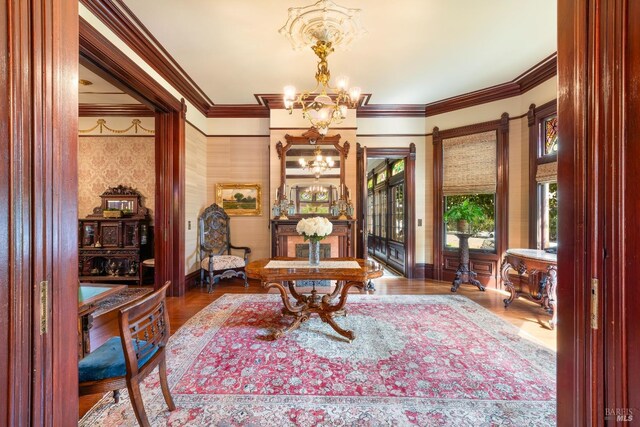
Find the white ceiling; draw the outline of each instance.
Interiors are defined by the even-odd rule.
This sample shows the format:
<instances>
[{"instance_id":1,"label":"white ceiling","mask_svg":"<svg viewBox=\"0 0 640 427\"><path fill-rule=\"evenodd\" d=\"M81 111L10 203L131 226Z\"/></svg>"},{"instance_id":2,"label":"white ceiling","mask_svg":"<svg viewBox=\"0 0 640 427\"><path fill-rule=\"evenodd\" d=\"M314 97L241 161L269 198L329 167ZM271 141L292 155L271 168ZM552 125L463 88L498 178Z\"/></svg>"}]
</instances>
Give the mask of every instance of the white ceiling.
<instances>
[{"instance_id":1,"label":"white ceiling","mask_svg":"<svg viewBox=\"0 0 640 427\"><path fill-rule=\"evenodd\" d=\"M510 81L556 51L556 0L335 0L339 5L362 9L361 21L368 33L352 44L349 52L337 51L329 57L329 66L334 78L342 74L349 76L352 86L360 86L364 93L373 93L371 104L424 104ZM312 89L315 85L316 58L311 50L294 51L284 36L278 34L278 29L286 22L288 8L312 4L316 0L190 0L178 2L169 0L124 0L124 2L212 100L217 104L256 104L254 94L280 93L285 85L293 84L299 89Z\"/></svg>"},{"instance_id":2,"label":"white ceiling","mask_svg":"<svg viewBox=\"0 0 640 427\"><path fill-rule=\"evenodd\" d=\"M79 79L91 81L93 84L86 86L78 84L79 98L79 104L141 104L137 100L111 84L80 64L79 69Z\"/></svg>"}]
</instances>

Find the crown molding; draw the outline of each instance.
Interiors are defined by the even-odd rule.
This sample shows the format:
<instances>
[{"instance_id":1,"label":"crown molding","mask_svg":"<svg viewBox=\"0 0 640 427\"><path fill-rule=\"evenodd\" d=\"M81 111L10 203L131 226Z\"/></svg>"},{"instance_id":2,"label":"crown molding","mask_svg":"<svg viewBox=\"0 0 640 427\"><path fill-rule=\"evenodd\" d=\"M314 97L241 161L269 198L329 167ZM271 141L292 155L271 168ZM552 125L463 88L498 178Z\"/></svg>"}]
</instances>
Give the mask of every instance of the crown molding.
<instances>
[{"instance_id":1,"label":"crown molding","mask_svg":"<svg viewBox=\"0 0 640 427\"><path fill-rule=\"evenodd\" d=\"M128 7L120 0L80 0L80 2L98 18L202 113L209 118L268 118L270 109L284 109L282 94L254 94L258 104L214 104ZM557 74L557 53L553 53L512 81L427 104L369 104L372 94L362 94L357 109L357 118L393 117L427 117L521 95L551 78Z\"/></svg>"},{"instance_id":2,"label":"crown molding","mask_svg":"<svg viewBox=\"0 0 640 427\"><path fill-rule=\"evenodd\" d=\"M79 17L80 63L87 68L129 94L141 102L147 102L159 111L175 110L182 111L183 107L182 103L171 94L166 88L161 85L136 64L128 65L131 61L129 57L122 52L101 33L81 17Z\"/></svg>"},{"instance_id":3,"label":"crown molding","mask_svg":"<svg viewBox=\"0 0 640 427\"><path fill-rule=\"evenodd\" d=\"M214 105L210 106L206 114L207 118L270 118L270 110L267 106L251 104L221 104L219 105Z\"/></svg>"},{"instance_id":4,"label":"crown molding","mask_svg":"<svg viewBox=\"0 0 640 427\"><path fill-rule=\"evenodd\" d=\"M432 103L426 104L426 116L428 117L465 108L467 108L499 100L521 95L532 89L557 74L557 51L543 60L512 81L487 88L438 101Z\"/></svg>"},{"instance_id":5,"label":"crown molding","mask_svg":"<svg viewBox=\"0 0 640 427\"><path fill-rule=\"evenodd\" d=\"M79 1L101 21L169 83L177 90L197 109L205 116L213 103L184 70L131 11L121 0L103 0L99 1L85 0Z\"/></svg>"},{"instance_id":6,"label":"crown molding","mask_svg":"<svg viewBox=\"0 0 640 427\"><path fill-rule=\"evenodd\" d=\"M259 104L267 107L270 109L285 109L283 98L283 94L253 94ZM369 102L372 94L361 94L357 104L358 109ZM337 96L331 93L330 98L335 102ZM300 107L294 107L294 109L300 109Z\"/></svg>"},{"instance_id":7,"label":"crown molding","mask_svg":"<svg viewBox=\"0 0 640 427\"><path fill-rule=\"evenodd\" d=\"M93 104L83 103L79 105L78 113L80 117L103 117L107 116L140 117L154 117L155 113L146 106L142 104Z\"/></svg>"},{"instance_id":8,"label":"crown molding","mask_svg":"<svg viewBox=\"0 0 640 427\"><path fill-rule=\"evenodd\" d=\"M403 117L428 117L470 107L521 95L548 80L557 74L557 53L553 53L516 78L512 81L427 104L369 104L372 94L366 94L362 96L356 113L358 118ZM271 109L284 109L282 94L256 94L255 96L259 104Z\"/></svg>"},{"instance_id":9,"label":"crown molding","mask_svg":"<svg viewBox=\"0 0 640 427\"><path fill-rule=\"evenodd\" d=\"M521 93L523 94L551 78L557 74L557 51L540 62L515 79L514 80L520 87Z\"/></svg>"},{"instance_id":10,"label":"crown molding","mask_svg":"<svg viewBox=\"0 0 640 427\"><path fill-rule=\"evenodd\" d=\"M357 108L357 117L360 118L385 117L425 117L425 104L372 104L368 105L364 105Z\"/></svg>"}]
</instances>

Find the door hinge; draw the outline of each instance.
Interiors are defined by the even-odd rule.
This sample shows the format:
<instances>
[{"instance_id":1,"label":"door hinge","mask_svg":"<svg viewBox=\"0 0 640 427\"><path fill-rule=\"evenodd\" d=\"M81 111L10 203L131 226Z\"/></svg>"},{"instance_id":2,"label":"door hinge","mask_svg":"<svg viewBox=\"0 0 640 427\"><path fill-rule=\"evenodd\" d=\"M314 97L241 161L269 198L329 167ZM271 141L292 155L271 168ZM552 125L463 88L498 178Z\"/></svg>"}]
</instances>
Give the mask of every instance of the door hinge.
<instances>
[{"instance_id":1,"label":"door hinge","mask_svg":"<svg viewBox=\"0 0 640 427\"><path fill-rule=\"evenodd\" d=\"M41 281L39 285L40 299L40 334L42 335L48 333L48 312L49 314L48 305L48 281Z\"/></svg>"},{"instance_id":2,"label":"door hinge","mask_svg":"<svg viewBox=\"0 0 640 427\"><path fill-rule=\"evenodd\" d=\"M599 282L597 278L592 278L591 281L591 328L597 331L598 327L598 323L599 318L598 314L599 310Z\"/></svg>"}]
</instances>

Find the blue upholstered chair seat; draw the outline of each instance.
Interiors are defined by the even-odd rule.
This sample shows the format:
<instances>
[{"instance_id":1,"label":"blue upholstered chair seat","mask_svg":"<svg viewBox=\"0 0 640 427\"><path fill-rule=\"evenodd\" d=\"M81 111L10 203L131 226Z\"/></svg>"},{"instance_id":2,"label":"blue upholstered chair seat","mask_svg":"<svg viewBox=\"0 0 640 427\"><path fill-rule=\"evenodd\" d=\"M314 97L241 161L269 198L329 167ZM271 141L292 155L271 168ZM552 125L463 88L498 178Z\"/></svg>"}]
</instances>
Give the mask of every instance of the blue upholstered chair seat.
<instances>
[{"instance_id":1,"label":"blue upholstered chair seat","mask_svg":"<svg viewBox=\"0 0 640 427\"><path fill-rule=\"evenodd\" d=\"M84 358L79 361L79 382L104 380L109 378L122 377L126 375L126 367L122 343L120 337L113 337L99 347ZM156 346L146 353L142 358L138 360L138 368L142 366L157 352L159 347ZM142 347L147 343L140 340L138 346Z\"/></svg>"}]
</instances>

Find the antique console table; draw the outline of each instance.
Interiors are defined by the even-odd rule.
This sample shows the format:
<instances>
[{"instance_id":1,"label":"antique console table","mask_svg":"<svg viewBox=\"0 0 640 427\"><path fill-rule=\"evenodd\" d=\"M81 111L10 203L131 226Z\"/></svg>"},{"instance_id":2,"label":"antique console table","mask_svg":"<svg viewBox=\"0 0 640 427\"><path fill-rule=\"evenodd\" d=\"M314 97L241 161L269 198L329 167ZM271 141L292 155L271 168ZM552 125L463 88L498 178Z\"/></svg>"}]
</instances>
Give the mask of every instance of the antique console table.
<instances>
[{"instance_id":1,"label":"antique console table","mask_svg":"<svg viewBox=\"0 0 640 427\"><path fill-rule=\"evenodd\" d=\"M503 283L510 294L509 298L503 299L506 308L519 296L524 296L538 303L546 310L552 314L552 319L548 322L552 330L557 322L557 298L556 294L557 282L557 255L540 250L532 249L509 249L505 253L501 269L501 276ZM510 270L515 270L520 278L518 289L511 280L509 274ZM522 276L527 273L527 279L523 286ZM539 280L534 279L541 272L543 277Z\"/></svg>"},{"instance_id":2,"label":"antique console table","mask_svg":"<svg viewBox=\"0 0 640 427\"><path fill-rule=\"evenodd\" d=\"M485 290L484 286L476 279L477 273L470 269L469 252L469 238L471 234L458 232L454 234L459 238L459 252L460 262L454 279L452 283L451 292L456 292L460 285L466 283L474 285L481 291Z\"/></svg>"},{"instance_id":3,"label":"antique console table","mask_svg":"<svg viewBox=\"0 0 640 427\"><path fill-rule=\"evenodd\" d=\"M262 259L249 263L246 267L247 277L260 280L266 288L275 288L279 290L284 306L282 314L294 316L294 322L285 329L276 331L273 335L273 340L297 328L310 317L311 313L316 313L338 333L351 341L355 339L355 335L353 331L343 329L334 320L335 315L344 315L348 291L352 286L364 291L368 281L382 276L383 272L382 267L375 261L351 258L334 258L321 260L320 266L310 266L307 260L299 258L278 258L274 259ZM299 293L294 283L299 280L309 280L313 281L328 280L337 280L334 291L326 294L319 293L314 287L309 294ZM290 300L288 291L295 301Z\"/></svg>"}]
</instances>

